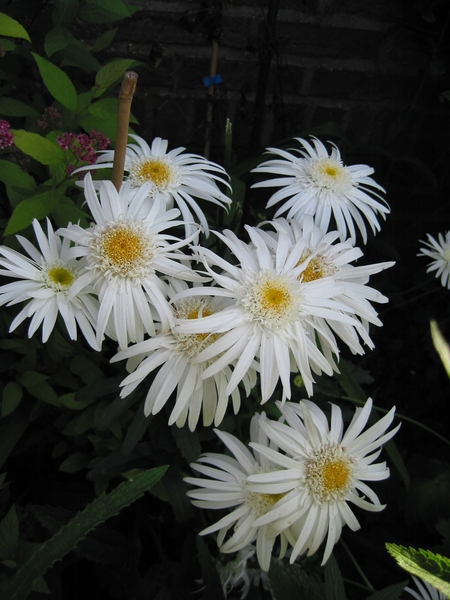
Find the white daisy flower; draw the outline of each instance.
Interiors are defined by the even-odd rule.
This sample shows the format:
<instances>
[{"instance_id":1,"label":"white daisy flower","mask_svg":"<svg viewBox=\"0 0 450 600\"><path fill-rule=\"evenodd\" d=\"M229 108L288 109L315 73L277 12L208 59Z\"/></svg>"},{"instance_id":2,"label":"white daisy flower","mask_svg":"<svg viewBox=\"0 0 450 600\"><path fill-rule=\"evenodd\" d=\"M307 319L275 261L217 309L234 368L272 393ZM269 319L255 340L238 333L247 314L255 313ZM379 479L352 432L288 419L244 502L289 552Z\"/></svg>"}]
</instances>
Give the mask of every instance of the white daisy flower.
<instances>
[{"instance_id":1,"label":"white daisy flower","mask_svg":"<svg viewBox=\"0 0 450 600\"><path fill-rule=\"evenodd\" d=\"M91 294L93 288L79 282L83 279L84 261L77 260L68 240L63 240L55 233L49 220L47 218L47 236L38 221L34 219L32 224L39 246L38 250L29 240L19 235L15 236L30 258L4 246L0 246L0 253L3 257L0 261L1 269L0 274L20 280L0 287L0 305L14 305L18 303L27 303L11 323L10 332L14 330L27 318L31 319L27 335L31 337L42 324L42 342L46 342L54 328L58 314L62 316L70 338L77 340L77 325L92 348L100 350L94 331L98 314L98 302Z\"/></svg>"},{"instance_id":2,"label":"white daisy flower","mask_svg":"<svg viewBox=\"0 0 450 600\"><path fill-rule=\"evenodd\" d=\"M427 268L427 272L436 271L436 278L440 277L442 286L450 289L450 230L444 234L440 233L438 235L438 240L437 240L427 233L428 242L420 241L428 246L420 249L421 251L417 256L426 256L433 259Z\"/></svg>"},{"instance_id":3,"label":"white daisy flower","mask_svg":"<svg viewBox=\"0 0 450 600\"><path fill-rule=\"evenodd\" d=\"M247 244L239 239L230 231L216 234L230 249L240 262L238 266L232 265L208 249L194 248L203 258L207 269L217 286L202 287L202 295L230 297L234 302L218 313L199 320L176 319L175 331L185 334L202 333L223 333L220 337L198 355L197 361L216 360L203 372L203 377L209 377L237 360L225 393L230 394L257 358L260 364L262 402L267 401L274 391L277 381L281 379L284 397L291 398L290 371L299 371L304 381L308 394L312 395L313 372L332 374L333 366L319 349L313 333L318 330L326 340L330 337L316 318L330 318L359 327L360 323L349 314L349 307L334 299L345 289L329 277L306 283L302 282L300 276L302 266L299 262L303 241L292 246L286 236L279 235L275 252L268 245L260 229L246 226L252 243ZM338 356L339 350L332 338L327 341L332 353ZM194 287L180 295L186 296L199 294ZM224 274L217 274L210 268L214 265L224 269Z\"/></svg>"},{"instance_id":4,"label":"white daisy flower","mask_svg":"<svg viewBox=\"0 0 450 600\"><path fill-rule=\"evenodd\" d=\"M414 576L412 576L415 584L418 590L418 592L409 587L405 587L404 591L408 593L412 596L417 600L447 600L447 597L433 586L430 584Z\"/></svg>"},{"instance_id":5,"label":"white daisy flower","mask_svg":"<svg viewBox=\"0 0 450 600\"><path fill-rule=\"evenodd\" d=\"M186 236L198 233L198 228L192 223L197 220L200 224L206 236L210 234L207 220L201 208L195 199L205 200L223 208L227 207L231 202L230 198L221 192L216 182L220 183L231 189L227 181L226 171L220 166L198 155L190 153L184 153L185 148L181 147L167 152L168 141L160 138L155 138L150 146L140 136L128 134L136 142L127 145L124 169L128 175L127 179L133 188L148 184L148 197L164 200L167 209L173 208L174 202L180 210L185 224ZM79 168L75 172L113 167L114 150L106 150L101 153L95 164Z\"/></svg>"},{"instance_id":6,"label":"white daisy flower","mask_svg":"<svg viewBox=\"0 0 450 600\"><path fill-rule=\"evenodd\" d=\"M210 426L213 421L216 427L221 423L227 409L229 397L226 391L232 372L228 365L210 377L202 379L202 374L212 361L197 362L196 359L200 352L219 338L221 334L183 334L167 331L132 346L113 357L112 362L124 359L134 359L126 364L131 373L122 383L121 397L127 397L154 369L160 369L150 385L144 408L145 415L157 414L166 403L176 387L176 402L169 419L169 425L175 424L181 428L187 420L191 432L195 429L202 411L203 413L203 426ZM218 312L227 303L222 300L202 297L191 297L175 303L174 317L185 319L201 319ZM256 371L251 367L243 379L247 396L256 383ZM240 391L236 387L231 394L232 405L235 415L240 409Z\"/></svg>"},{"instance_id":7,"label":"white daisy flower","mask_svg":"<svg viewBox=\"0 0 450 600\"><path fill-rule=\"evenodd\" d=\"M73 284L70 294L75 295L81 287L91 283L98 295L100 306L97 325L97 340L100 344L105 332L116 340L122 350L131 342L143 341L145 333L155 335L153 311L162 323L163 330L169 329L172 321L172 311L167 299L167 285L162 277L169 276L189 281L198 281L203 279L192 270L186 257L178 250L189 243L190 239L182 240L161 232L180 223L174 220L180 213L175 209L167 211L161 201L155 200L149 212L142 213L142 206L147 194L148 185L134 190L125 182L118 193L112 182L104 181L98 198L89 173L85 179L85 195L87 203L95 222L86 230L75 224L59 230L60 234L78 244L75 250L78 256L85 256L87 263L87 272Z\"/></svg>"},{"instance_id":8,"label":"white daisy flower","mask_svg":"<svg viewBox=\"0 0 450 600\"><path fill-rule=\"evenodd\" d=\"M275 508L255 521L255 525L270 525L277 531L284 531L293 547L290 562L294 562L297 556L308 551L308 557L317 551L323 540L327 537L322 564L326 562L341 534L342 527L345 523L355 532L361 526L349 506L349 502L368 511L379 511L384 508L377 496L365 482L383 480L390 476L385 462L372 464L380 454L382 445L394 436L400 425L386 433L394 417L395 407L374 425L361 434L370 416L373 402L369 399L363 408L357 408L347 431L343 434L344 427L340 407L331 404L331 427L324 413L312 402L278 404L286 423L270 421L261 422L260 426L274 444L279 445L280 451L276 452L264 445L250 443L252 447L282 469L265 474L255 474L248 477L248 488L255 492L262 491L284 495Z\"/></svg>"},{"instance_id":9,"label":"white daisy flower","mask_svg":"<svg viewBox=\"0 0 450 600\"><path fill-rule=\"evenodd\" d=\"M338 148L332 143L330 155L323 143L313 137L311 143L305 139L295 138L301 144L301 149L292 149L296 154L271 147L267 151L280 157L264 162L252 171L256 173L271 173L280 177L256 183L251 187L281 187L268 201L268 208L284 200L284 204L276 211L275 217L287 212L287 218L297 220L301 225L305 214L313 215L317 225L326 232L333 215L342 241L346 239L348 230L350 238L354 244L356 240L355 223L361 233L364 243L368 242L364 216L374 233L380 230L377 213L384 217L391 211L381 194L386 191L369 176L375 171L367 165L344 166Z\"/></svg>"},{"instance_id":10,"label":"white daisy flower","mask_svg":"<svg viewBox=\"0 0 450 600\"><path fill-rule=\"evenodd\" d=\"M361 266L351 264L364 255L361 249L353 246L351 240L336 242L340 235L337 231L326 233L316 226L311 215L305 215L302 228L298 222L279 218L260 225L268 224L273 227L279 235L269 234L265 239L274 252L280 235L289 240L292 247L303 240L303 246L299 246L299 263L303 267L298 277L305 284L327 277L332 277L343 289L336 299L343 303L359 319L361 327L335 320L331 316L324 319L316 317L322 323L319 331L328 330L328 336L334 339L334 334L338 335L349 347L354 354L363 354L364 350L359 341L359 335L370 349L375 347L369 335L369 323L378 326L383 326L370 302L384 303L388 302L388 298L367 285L371 276L393 266L394 261ZM323 350L328 346L327 339L320 337Z\"/></svg>"},{"instance_id":11,"label":"white daisy flower","mask_svg":"<svg viewBox=\"0 0 450 600\"><path fill-rule=\"evenodd\" d=\"M276 506L280 496L276 494L268 494L263 491L256 493L247 490L246 481L249 475L271 471L274 465L257 451L252 453L235 436L215 429L216 434L234 456L206 452L191 467L206 478L187 477L183 480L198 488L186 492L195 506L207 509L222 509L235 507L233 511L199 533L204 535L218 531L217 544L223 553L237 552L256 539L256 554L261 569L268 572L273 548L277 535L273 533L270 526L255 527L253 522ZM251 439L262 447L269 446L269 441L258 425L266 419L264 414L252 417L250 432ZM287 545L285 537L281 533L280 540L280 557L284 556ZM232 526L231 536L226 538Z\"/></svg>"}]
</instances>

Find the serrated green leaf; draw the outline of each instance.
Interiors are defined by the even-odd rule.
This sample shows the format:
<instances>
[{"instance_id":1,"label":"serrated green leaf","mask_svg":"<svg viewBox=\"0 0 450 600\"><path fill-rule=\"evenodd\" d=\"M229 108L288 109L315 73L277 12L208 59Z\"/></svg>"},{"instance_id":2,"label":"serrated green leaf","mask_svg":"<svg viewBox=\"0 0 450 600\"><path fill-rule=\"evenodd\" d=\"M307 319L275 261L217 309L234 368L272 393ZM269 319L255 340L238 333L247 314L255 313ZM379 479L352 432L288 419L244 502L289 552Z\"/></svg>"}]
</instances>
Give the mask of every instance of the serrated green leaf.
<instances>
[{"instance_id":1,"label":"serrated green leaf","mask_svg":"<svg viewBox=\"0 0 450 600\"><path fill-rule=\"evenodd\" d=\"M73 20L78 12L79 4L79 0L58 0L55 2L52 14L52 19L55 26L68 26Z\"/></svg>"},{"instance_id":2,"label":"serrated green leaf","mask_svg":"<svg viewBox=\"0 0 450 600\"><path fill-rule=\"evenodd\" d=\"M7 97L3 96L5 97L0 97L0 114L6 116L15 116L19 117L34 116L38 116L39 114L37 110L33 106L12 98Z\"/></svg>"},{"instance_id":3,"label":"serrated green leaf","mask_svg":"<svg viewBox=\"0 0 450 600\"><path fill-rule=\"evenodd\" d=\"M326 600L348 600L345 593L344 582L337 563L333 555L331 555L326 564L324 570L324 576Z\"/></svg>"},{"instance_id":4,"label":"serrated green leaf","mask_svg":"<svg viewBox=\"0 0 450 600\"><path fill-rule=\"evenodd\" d=\"M368 597L366 600L398 600L408 582L405 581L400 583L391 585L376 592Z\"/></svg>"},{"instance_id":5,"label":"serrated green leaf","mask_svg":"<svg viewBox=\"0 0 450 600\"><path fill-rule=\"evenodd\" d=\"M36 160L42 164L47 165L55 165L64 162L64 153L61 148L46 138L38 134L30 132L21 129L19 130L11 130L14 136L14 143L22 152Z\"/></svg>"},{"instance_id":6,"label":"serrated green leaf","mask_svg":"<svg viewBox=\"0 0 450 600\"><path fill-rule=\"evenodd\" d=\"M65 72L52 63L33 52L32 54L36 62L43 81L50 94L66 108L73 111L75 110L77 102L77 95L76 90L72 82Z\"/></svg>"},{"instance_id":7,"label":"serrated green leaf","mask_svg":"<svg viewBox=\"0 0 450 600\"><path fill-rule=\"evenodd\" d=\"M60 192L56 190L49 190L47 191L22 201L14 210L5 230L5 235L11 235L26 228L30 225L34 218L40 220L44 218L58 205L60 198Z\"/></svg>"},{"instance_id":8,"label":"serrated green leaf","mask_svg":"<svg viewBox=\"0 0 450 600\"><path fill-rule=\"evenodd\" d=\"M97 97L103 94L106 89L120 80L126 71L139 64L141 64L132 59L115 59L102 67L98 72L95 79L94 96Z\"/></svg>"},{"instance_id":9,"label":"serrated green leaf","mask_svg":"<svg viewBox=\"0 0 450 600\"><path fill-rule=\"evenodd\" d=\"M14 504L13 504L8 512L0 523L0 560L4 561L14 559L16 554L19 538L19 524Z\"/></svg>"},{"instance_id":10,"label":"serrated green leaf","mask_svg":"<svg viewBox=\"0 0 450 600\"><path fill-rule=\"evenodd\" d=\"M74 473L79 471L85 468L89 463L91 459L89 455L83 452L76 452L68 457L63 461L59 467L59 471L69 473Z\"/></svg>"},{"instance_id":11,"label":"serrated green leaf","mask_svg":"<svg viewBox=\"0 0 450 600\"><path fill-rule=\"evenodd\" d=\"M12 187L20 187L28 190L32 190L36 188L36 183L33 177L24 171L16 164L6 160L0 160L0 180L4 183L7 188Z\"/></svg>"},{"instance_id":12,"label":"serrated green leaf","mask_svg":"<svg viewBox=\"0 0 450 600\"><path fill-rule=\"evenodd\" d=\"M124 508L139 498L162 478L168 466L163 466L138 474L134 480L126 481L108 494L104 494L87 506L85 510L79 513L66 525L62 527L52 538L41 544L27 561L20 566L12 581L0 581L0 597L10 600L26 600L35 580L44 574L56 561L60 560L78 544L91 531L111 517L117 514Z\"/></svg>"},{"instance_id":13,"label":"serrated green leaf","mask_svg":"<svg viewBox=\"0 0 450 600\"><path fill-rule=\"evenodd\" d=\"M65 48L70 42L73 37L70 31L66 28L59 26L57 26L52 29L46 34L44 46L47 57L51 57L55 53Z\"/></svg>"},{"instance_id":14,"label":"serrated green leaf","mask_svg":"<svg viewBox=\"0 0 450 600\"><path fill-rule=\"evenodd\" d=\"M19 22L5 14L0 13L0 35L4 35L9 37L13 37L17 38L24 39L31 43L31 40L27 32L24 28Z\"/></svg>"},{"instance_id":15,"label":"serrated green leaf","mask_svg":"<svg viewBox=\"0 0 450 600\"><path fill-rule=\"evenodd\" d=\"M131 16L131 15L142 7L126 4L120 0L90 0L92 1L82 6L79 13L79 17L83 20L89 23L94 23L98 24L115 22Z\"/></svg>"},{"instance_id":16,"label":"serrated green leaf","mask_svg":"<svg viewBox=\"0 0 450 600\"><path fill-rule=\"evenodd\" d=\"M2 396L2 400L1 413L0 418L4 418L13 412L17 407L22 399L23 395L23 390L21 386L16 382L10 381L5 386L3 390Z\"/></svg>"},{"instance_id":17,"label":"serrated green leaf","mask_svg":"<svg viewBox=\"0 0 450 600\"><path fill-rule=\"evenodd\" d=\"M104 49L108 47L112 42L118 30L117 27L105 32L97 38L91 50L93 52L99 52Z\"/></svg>"},{"instance_id":18,"label":"serrated green leaf","mask_svg":"<svg viewBox=\"0 0 450 600\"><path fill-rule=\"evenodd\" d=\"M399 545L391 543L386 543L386 547L388 551L394 558L400 567L413 575L422 579L436 588L443 593L446 597L450 597L450 559L428 550L409 548Z\"/></svg>"}]
</instances>

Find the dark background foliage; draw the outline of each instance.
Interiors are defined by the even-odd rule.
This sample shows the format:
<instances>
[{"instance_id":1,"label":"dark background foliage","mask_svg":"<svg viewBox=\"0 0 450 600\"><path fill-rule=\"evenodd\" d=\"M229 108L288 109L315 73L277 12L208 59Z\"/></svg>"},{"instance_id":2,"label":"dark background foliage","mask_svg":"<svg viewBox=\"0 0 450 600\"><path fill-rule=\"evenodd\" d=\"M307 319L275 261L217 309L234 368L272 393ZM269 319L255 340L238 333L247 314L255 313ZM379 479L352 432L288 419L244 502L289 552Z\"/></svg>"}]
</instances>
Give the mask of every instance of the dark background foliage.
<instances>
[{"instance_id":1,"label":"dark background foliage","mask_svg":"<svg viewBox=\"0 0 450 600\"><path fill-rule=\"evenodd\" d=\"M67 26L92 59L90 63L80 48L62 50L51 59L68 74L80 93L90 89L100 66L117 57L128 59L140 76L133 104L133 130L148 141L157 136L169 139L170 149L181 145L201 154L207 150L214 161L225 162L225 120L232 121L233 141L230 168L239 190L246 184L246 194L230 225L239 233L244 223L254 224L273 215L265 209L265 193L248 189L254 179L247 173L267 146L292 146L292 137L313 134L338 144L347 164L365 163L375 167L375 180L386 188L391 211L379 234L363 249L368 262L396 260L395 267L373 278L373 286L389 296L390 303L379 308L384 327L371 333L377 348L363 357L345 356L358 383L382 410L395 405L405 419L395 443L409 474L409 483L391 462L391 479L375 487L387 508L382 514L359 514L362 531L345 531L334 553L351 599L368 598L359 567L377 590L407 579L384 549L385 541L434 549L450 557L450 473L448 431L449 383L429 336L429 320L434 317L449 340L448 293L426 269L427 260L416 256L422 239L449 230L449 29L450 5L449 1L361 0L193 0L133 1L138 10L123 18L108 14L107 3L94 2L104 16L90 20L75 11ZM218 557L213 539L198 540L196 532L217 517L191 508L182 478L202 450L223 451L210 428L195 431L167 427L168 410L145 420L142 411L145 388L121 401L116 388L123 377L122 365L110 365L115 343L105 343L102 354L94 354L83 342L69 343L64 333L55 332L44 347L37 336L28 340L25 326L8 335L8 326L17 310L3 309L0 320L0 365L3 405L0 423L0 458L5 475L0 493L0 510L4 516L14 502L19 516L21 541L42 542L97 496L142 469L169 464L169 472L152 491L100 527L45 575L52 598L70 600L82 597L142 599L220 598L212 556ZM1 95L32 103L40 114L50 104L61 108L44 87L36 66L29 61L27 42L20 42L17 49L0 59ZM1 0L0 10L21 22L33 40L33 51L43 55L55 5L66 10L76 3L68 1ZM341 403L348 419L354 409L342 380L319 380L314 398L325 411L330 400ZM246 440L250 416L261 408L256 395L244 401L239 415L226 417L223 428ZM1 159L14 160L39 182L45 181L44 167L24 155L1 155ZM2 225L6 224L15 205L8 185L1 188ZM4 114L13 127L37 131L36 117ZM312 582L323 577L318 555L301 561ZM62 131L89 131L90 120L71 121L70 112L65 111ZM109 44L94 54L92 44L116 26L117 31ZM222 81L210 89L204 85L203 78L219 73ZM261 587L248 596L254 600L270 597ZM81 211L75 191L68 187L67 195ZM111 122L105 119L106 134L114 140ZM112 82L107 93L117 94L117 82ZM263 409L275 416L272 402ZM15 566L3 564L7 576ZM202 577L207 584L204 591L198 582ZM14 244L12 235L3 243Z\"/></svg>"}]
</instances>

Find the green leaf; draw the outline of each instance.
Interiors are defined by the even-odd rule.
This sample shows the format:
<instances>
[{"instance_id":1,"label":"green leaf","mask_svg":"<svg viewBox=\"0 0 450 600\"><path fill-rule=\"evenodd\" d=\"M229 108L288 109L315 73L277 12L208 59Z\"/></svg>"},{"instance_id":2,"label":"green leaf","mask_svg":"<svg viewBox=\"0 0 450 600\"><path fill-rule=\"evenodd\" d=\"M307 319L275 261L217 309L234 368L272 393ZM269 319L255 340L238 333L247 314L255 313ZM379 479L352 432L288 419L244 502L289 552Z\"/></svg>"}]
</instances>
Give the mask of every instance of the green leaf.
<instances>
[{"instance_id":1,"label":"green leaf","mask_svg":"<svg viewBox=\"0 0 450 600\"><path fill-rule=\"evenodd\" d=\"M59 467L59 471L70 473L74 473L79 471L85 468L89 463L91 459L89 455L83 452L76 452L64 460Z\"/></svg>"},{"instance_id":2,"label":"green leaf","mask_svg":"<svg viewBox=\"0 0 450 600\"><path fill-rule=\"evenodd\" d=\"M23 388L15 382L11 381L5 385L2 395L2 400L1 413L0 418L4 418L13 412L17 407L22 399L23 395Z\"/></svg>"},{"instance_id":3,"label":"green leaf","mask_svg":"<svg viewBox=\"0 0 450 600\"><path fill-rule=\"evenodd\" d=\"M394 584L380 590L369 596L366 600L398 600L408 582L406 581L396 584Z\"/></svg>"},{"instance_id":4,"label":"green leaf","mask_svg":"<svg viewBox=\"0 0 450 600\"><path fill-rule=\"evenodd\" d=\"M441 333L436 321L431 321L430 325L433 344L437 352L446 371L448 377L450 377L450 347Z\"/></svg>"},{"instance_id":5,"label":"green leaf","mask_svg":"<svg viewBox=\"0 0 450 600\"><path fill-rule=\"evenodd\" d=\"M30 37L27 32L24 28L19 22L5 14L0 13L0 35L4 35L9 37L13 37L17 38L24 39L31 43Z\"/></svg>"},{"instance_id":6,"label":"green leaf","mask_svg":"<svg viewBox=\"0 0 450 600\"><path fill-rule=\"evenodd\" d=\"M91 0L90 2L83 5L79 12L79 17L86 22L99 24L104 23L109 23L130 17L135 12L142 7L126 4L120 0Z\"/></svg>"},{"instance_id":7,"label":"green leaf","mask_svg":"<svg viewBox=\"0 0 450 600\"><path fill-rule=\"evenodd\" d=\"M0 97L0 114L7 116L15 116L19 117L34 116L38 116L39 114L33 106L12 98L6 97Z\"/></svg>"},{"instance_id":8,"label":"green leaf","mask_svg":"<svg viewBox=\"0 0 450 600\"><path fill-rule=\"evenodd\" d=\"M0 468L1 468L27 428L29 424L28 419L21 415L20 411L16 411L8 417L1 421L0 434Z\"/></svg>"},{"instance_id":9,"label":"green leaf","mask_svg":"<svg viewBox=\"0 0 450 600\"><path fill-rule=\"evenodd\" d=\"M32 587L32 591L35 592L42 594L51 594L51 592L46 583L43 577L41 576L36 579L33 583Z\"/></svg>"},{"instance_id":10,"label":"green leaf","mask_svg":"<svg viewBox=\"0 0 450 600\"><path fill-rule=\"evenodd\" d=\"M57 0L54 5L54 7L52 15L52 19L55 26L68 26L73 20L78 12L79 4L79 0Z\"/></svg>"},{"instance_id":11,"label":"green leaf","mask_svg":"<svg viewBox=\"0 0 450 600\"><path fill-rule=\"evenodd\" d=\"M49 31L46 35L44 47L45 47L45 51L48 57L51 57L51 55L65 48L70 42L73 37L69 29L59 26L57 26Z\"/></svg>"},{"instance_id":12,"label":"green leaf","mask_svg":"<svg viewBox=\"0 0 450 600\"><path fill-rule=\"evenodd\" d=\"M57 206L60 199L60 191L52 189L22 201L14 210L5 230L5 235L11 235L28 227L32 222L34 218L40 220L46 217Z\"/></svg>"},{"instance_id":13,"label":"green leaf","mask_svg":"<svg viewBox=\"0 0 450 600\"><path fill-rule=\"evenodd\" d=\"M19 538L19 524L14 504L13 504L8 512L0 523L0 560L7 560L14 559L17 549Z\"/></svg>"},{"instance_id":14,"label":"green leaf","mask_svg":"<svg viewBox=\"0 0 450 600\"><path fill-rule=\"evenodd\" d=\"M12 40L2 37L0 37L0 43L3 47L5 51L7 51L11 52L15 50L16 46L16 45Z\"/></svg>"},{"instance_id":15,"label":"green leaf","mask_svg":"<svg viewBox=\"0 0 450 600\"><path fill-rule=\"evenodd\" d=\"M117 26L116 28L109 30L105 32L97 38L91 50L93 52L99 52L104 49L108 47L112 42L118 30Z\"/></svg>"},{"instance_id":16,"label":"green leaf","mask_svg":"<svg viewBox=\"0 0 450 600\"><path fill-rule=\"evenodd\" d=\"M324 570L326 600L347 600L344 587L344 582L337 563L333 555L331 555L326 564Z\"/></svg>"},{"instance_id":17,"label":"green leaf","mask_svg":"<svg viewBox=\"0 0 450 600\"><path fill-rule=\"evenodd\" d=\"M7 187L20 187L28 190L32 190L36 188L36 183L33 177L24 171L16 164L6 160L0 160L0 179Z\"/></svg>"},{"instance_id":18,"label":"green leaf","mask_svg":"<svg viewBox=\"0 0 450 600\"><path fill-rule=\"evenodd\" d=\"M386 543L386 547L389 553L397 561L398 565L411 574L422 579L436 588L447 597L450 597L450 559L434 553L428 550L410 548L391 543Z\"/></svg>"},{"instance_id":19,"label":"green leaf","mask_svg":"<svg viewBox=\"0 0 450 600\"><path fill-rule=\"evenodd\" d=\"M67 74L58 67L35 53L31 53L34 57L44 83L50 94L66 108L73 111L75 110L77 102L77 94L74 86Z\"/></svg>"},{"instance_id":20,"label":"green leaf","mask_svg":"<svg viewBox=\"0 0 450 600\"><path fill-rule=\"evenodd\" d=\"M111 120L112 117L115 123L117 117L119 102L118 98L103 98L90 105L88 109L90 114L95 117L106 120ZM134 123L138 123L137 119L130 114L130 122Z\"/></svg>"},{"instance_id":21,"label":"green leaf","mask_svg":"<svg viewBox=\"0 0 450 600\"><path fill-rule=\"evenodd\" d=\"M79 376L86 385L90 385L104 379L104 375L102 370L92 361L81 355L77 355L71 360L69 368L71 372Z\"/></svg>"},{"instance_id":22,"label":"green leaf","mask_svg":"<svg viewBox=\"0 0 450 600\"><path fill-rule=\"evenodd\" d=\"M274 597L278 600L291 600L299 598L306 598L309 600L326 600L325 586L308 575L300 565L290 565L272 560L269 573L269 577L270 587Z\"/></svg>"},{"instance_id":23,"label":"green leaf","mask_svg":"<svg viewBox=\"0 0 450 600\"><path fill-rule=\"evenodd\" d=\"M78 208L72 199L65 196L63 196L56 207L52 211L52 217L58 227L66 227L68 222L75 223L80 222L81 227L87 227L92 217L87 213Z\"/></svg>"},{"instance_id":24,"label":"green leaf","mask_svg":"<svg viewBox=\"0 0 450 600\"><path fill-rule=\"evenodd\" d=\"M197 540L198 557L201 568L204 587L204 592L202 596L202 600L224 600L224 593L219 575L210 551L202 538L198 535Z\"/></svg>"},{"instance_id":25,"label":"green leaf","mask_svg":"<svg viewBox=\"0 0 450 600\"><path fill-rule=\"evenodd\" d=\"M188 487L183 478L183 474L177 465L172 465L164 480L163 485L169 501L173 509L176 521L180 523L187 520L193 516L193 511L191 502L186 494Z\"/></svg>"},{"instance_id":26,"label":"green leaf","mask_svg":"<svg viewBox=\"0 0 450 600\"><path fill-rule=\"evenodd\" d=\"M117 82L123 77L124 73L132 67L142 64L132 59L115 59L102 67L98 72L95 79L94 97L97 97L103 94L106 89Z\"/></svg>"},{"instance_id":27,"label":"green leaf","mask_svg":"<svg viewBox=\"0 0 450 600\"><path fill-rule=\"evenodd\" d=\"M85 46L75 40L76 43L69 44L66 48L63 49L61 53L63 60L61 66L73 65L91 74L100 70L101 66L100 62L94 57L91 54Z\"/></svg>"},{"instance_id":28,"label":"green leaf","mask_svg":"<svg viewBox=\"0 0 450 600\"><path fill-rule=\"evenodd\" d=\"M94 129L103 133L111 142L115 141L117 133L117 117L112 115L110 119L108 120L101 119L92 115L88 115L80 118L79 123L82 128L88 133ZM101 171L101 173L108 173L109 169L106 171ZM101 178L107 179L109 177L105 176ZM101 165L99 165L99 169L101 169Z\"/></svg>"},{"instance_id":29,"label":"green leaf","mask_svg":"<svg viewBox=\"0 0 450 600\"><path fill-rule=\"evenodd\" d=\"M14 136L14 143L22 152L36 160L42 164L47 165L55 165L64 162L64 153L61 148L46 138L38 134L30 132L21 129L19 130L11 130Z\"/></svg>"},{"instance_id":30,"label":"green leaf","mask_svg":"<svg viewBox=\"0 0 450 600\"><path fill-rule=\"evenodd\" d=\"M32 396L46 403L59 406L60 404L57 394L47 382L48 376L47 376L35 371L26 371L21 375L20 380L21 384L25 387Z\"/></svg>"},{"instance_id":31,"label":"green leaf","mask_svg":"<svg viewBox=\"0 0 450 600\"><path fill-rule=\"evenodd\" d=\"M146 471L138 475L132 480L126 481L108 494L104 494L87 506L85 510L77 514L68 524L63 526L54 536L39 546L31 556L17 571L13 579L9 581L2 580L0 584L0 597L10 600L25 600L30 592L34 581L41 576L57 561L62 559L65 555L76 547L79 542L85 538L88 533L142 496L147 491L161 479L167 469L167 465Z\"/></svg>"}]
</instances>

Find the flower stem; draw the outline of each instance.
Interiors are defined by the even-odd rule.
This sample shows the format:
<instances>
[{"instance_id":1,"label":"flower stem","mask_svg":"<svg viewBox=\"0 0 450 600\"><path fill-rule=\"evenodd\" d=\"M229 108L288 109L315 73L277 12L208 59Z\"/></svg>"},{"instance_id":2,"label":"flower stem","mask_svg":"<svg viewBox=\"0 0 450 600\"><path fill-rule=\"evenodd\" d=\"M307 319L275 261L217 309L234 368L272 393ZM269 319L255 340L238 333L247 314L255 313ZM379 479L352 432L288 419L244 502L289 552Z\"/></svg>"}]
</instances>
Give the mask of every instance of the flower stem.
<instances>
[{"instance_id":1,"label":"flower stem","mask_svg":"<svg viewBox=\"0 0 450 600\"><path fill-rule=\"evenodd\" d=\"M351 561L354 565L362 579L368 588L374 593L375 589L372 585L363 571L356 560L351 552L341 537L340 542L344 549L347 553Z\"/></svg>"}]
</instances>

